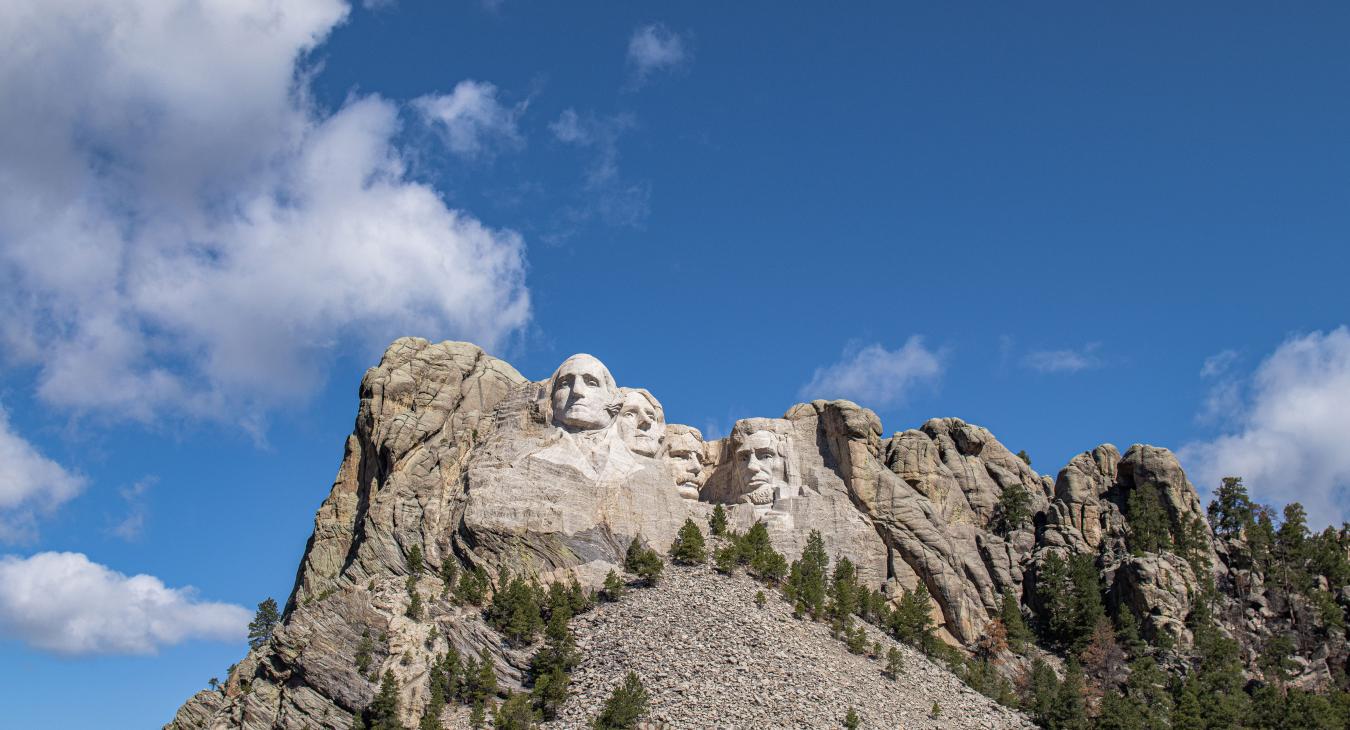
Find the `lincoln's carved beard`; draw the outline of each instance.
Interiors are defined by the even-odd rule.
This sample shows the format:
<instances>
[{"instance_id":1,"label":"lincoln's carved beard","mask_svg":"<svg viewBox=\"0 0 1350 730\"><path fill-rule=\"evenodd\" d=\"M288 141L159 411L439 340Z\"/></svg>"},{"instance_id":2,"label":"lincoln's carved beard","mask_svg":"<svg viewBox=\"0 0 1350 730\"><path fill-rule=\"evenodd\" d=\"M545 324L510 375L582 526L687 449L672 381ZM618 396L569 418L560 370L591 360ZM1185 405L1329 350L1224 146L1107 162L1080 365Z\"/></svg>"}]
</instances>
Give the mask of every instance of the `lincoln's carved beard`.
<instances>
[{"instance_id":1,"label":"lincoln's carved beard","mask_svg":"<svg viewBox=\"0 0 1350 730\"><path fill-rule=\"evenodd\" d=\"M764 485L745 495L745 500L750 503L756 505L767 505L772 503L775 490L772 485Z\"/></svg>"}]
</instances>

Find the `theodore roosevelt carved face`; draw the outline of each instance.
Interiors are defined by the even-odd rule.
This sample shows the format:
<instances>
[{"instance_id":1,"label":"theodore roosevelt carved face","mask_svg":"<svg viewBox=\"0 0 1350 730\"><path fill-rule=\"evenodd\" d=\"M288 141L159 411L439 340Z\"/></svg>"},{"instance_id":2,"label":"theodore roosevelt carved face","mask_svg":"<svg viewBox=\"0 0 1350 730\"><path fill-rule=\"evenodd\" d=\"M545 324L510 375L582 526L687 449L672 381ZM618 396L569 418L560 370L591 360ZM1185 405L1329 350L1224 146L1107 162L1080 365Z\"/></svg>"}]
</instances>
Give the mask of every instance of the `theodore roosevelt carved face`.
<instances>
[{"instance_id":1,"label":"theodore roosevelt carved face","mask_svg":"<svg viewBox=\"0 0 1350 730\"><path fill-rule=\"evenodd\" d=\"M699 479L703 469L703 442L699 431L686 427L671 427L667 439L667 458L674 468L676 485L681 497L695 500L699 498L700 483Z\"/></svg>"},{"instance_id":2,"label":"theodore roosevelt carved face","mask_svg":"<svg viewBox=\"0 0 1350 730\"><path fill-rule=\"evenodd\" d=\"M666 427L663 409L653 396L645 389L635 389L628 392L624 398L616 422L622 441L632 453L652 457L657 455L663 443Z\"/></svg>"},{"instance_id":3,"label":"theodore roosevelt carved face","mask_svg":"<svg viewBox=\"0 0 1350 730\"><path fill-rule=\"evenodd\" d=\"M610 424L613 418L611 409L617 396L617 388L614 379L606 367L595 357L585 354L571 356L560 365L552 380L551 402L553 423L569 430L595 430L604 428Z\"/></svg>"}]
</instances>

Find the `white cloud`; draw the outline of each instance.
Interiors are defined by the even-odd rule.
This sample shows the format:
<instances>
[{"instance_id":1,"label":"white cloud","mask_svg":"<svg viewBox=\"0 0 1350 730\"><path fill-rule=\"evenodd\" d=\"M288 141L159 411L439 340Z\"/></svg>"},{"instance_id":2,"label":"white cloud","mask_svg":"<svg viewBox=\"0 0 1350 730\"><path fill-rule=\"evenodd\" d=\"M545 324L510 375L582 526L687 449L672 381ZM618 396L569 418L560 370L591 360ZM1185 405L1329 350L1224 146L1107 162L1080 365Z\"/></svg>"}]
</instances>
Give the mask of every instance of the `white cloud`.
<instances>
[{"instance_id":1,"label":"white cloud","mask_svg":"<svg viewBox=\"0 0 1350 730\"><path fill-rule=\"evenodd\" d=\"M1214 439L1189 443L1178 452L1194 483L1203 491L1213 490L1223 476L1242 476L1254 498L1277 506L1299 500L1307 509L1312 525L1336 524L1350 516L1344 508L1350 495L1350 449L1345 448L1350 430L1350 330L1343 325L1335 330L1291 337L1262 362L1245 386L1249 396L1230 412L1230 432Z\"/></svg>"},{"instance_id":2,"label":"white cloud","mask_svg":"<svg viewBox=\"0 0 1350 730\"><path fill-rule=\"evenodd\" d=\"M157 481L157 477L149 476L135 482L130 486L119 490L119 494L127 505L128 509L126 516L109 529L112 534L127 542L133 542L139 539L143 533L148 511L145 497L149 490Z\"/></svg>"},{"instance_id":3,"label":"white cloud","mask_svg":"<svg viewBox=\"0 0 1350 730\"><path fill-rule=\"evenodd\" d=\"M192 639L238 641L244 639L251 612L237 605L196 600L192 588L173 589L165 586L158 578L144 574L129 577L90 560L82 553L44 552L27 558L0 556L0 636L16 639L38 649L66 655L103 654L154 654L159 648Z\"/></svg>"},{"instance_id":4,"label":"white cloud","mask_svg":"<svg viewBox=\"0 0 1350 730\"><path fill-rule=\"evenodd\" d=\"M166 413L232 418L255 426L270 407L305 396L321 384L330 350L345 343L373 349L402 334L466 338L492 348L522 329L530 317L522 238L512 232L487 228L408 175L406 154L393 143L401 125L397 105L376 96L355 96L330 116L316 109L307 96L308 69L301 60L347 17L348 5L338 0L212 2L21 0L0 5L0 96L34 102L0 105L0 345L13 361L37 365L39 395L50 404L146 421Z\"/></svg>"},{"instance_id":5,"label":"white cloud","mask_svg":"<svg viewBox=\"0 0 1350 730\"><path fill-rule=\"evenodd\" d=\"M1226 349L1206 358L1202 365L1200 376L1204 378L1218 377L1226 373L1239 357L1237 351Z\"/></svg>"},{"instance_id":6,"label":"white cloud","mask_svg":"<svg viewBox=\"0 0 1350 730\"><path fill-rule=\"evenodd\" d=\"M642 26L636 29L631 36L628 44L627 59L633 70L635 84L642 85L654 72L677 67L686 61L688 57L684 42L679 34L658 23Z\"/></svg>"},{"instance_id":7,"label":"white cloud","mask_svg":"<svg viewBox=\"0 0 1350 730\"><path fill-rule=\"evenodd\" d=\"M495 147L518 148L523 145L523 138L518 127L518 119L528 105L524 102L514 106L503 105L498 99L498 90L493 84L467 80L458 83L450 94L421 96L411 103L427 123L439 131L446 145L453 152L468 159L488 155Z\"/></svg>"},{"instance_id":8,"label":"white cloud","mask_svg":"<svg viewBox=\"0 0 1350 730\"><path fill-rule=\"evenodd\" d=\"M29 442L13 431L6 411L0 405L0 542L12 543L30 540L35 536L37 516L50 512L79 493L86 485L86 477L71 472L42 454Z\"/></svg>"},{"instance_id":9,"label":"white cloud","mask_svg":"<svg viewBox=\"0 0 1350 730\"><path fill-rule=\"evenodd\" d=\"M901 404L914 388L924 384L934 384L941 375L944 353L927 349L919 336L911 336L901 348L891 351L876 343L863 347L849 346L839 362L816 370L809 383L800 389L799 396L805 399L828 398L842 398L855 401L864 406L877 407Z\"/></svg>"},{"instance_id":10,"label":"white cloud","mask_svg":"<svg viewBox=\"0 0 1350 730\"><path fill-rule=\"evenodd\" d=\"M622 135L637 125L632 115L597 116L593 114L581 114L570 108L563 111L557 120L549 124L550 130L559 142L594 151L595 158L584 174L585 205L571 212L575 223L598 215L606 224L620 226L637 226L645 219L650 209L650 187L646 182L626 180L620 173L618 142Z\"/></svg>"},{"instance_id":11,"label":"white cloud","mask_svg":"<svg viewBox=\"0 0 1350 730\"><path fill-rule=\"evenodd\" d=\"M1103 364L1101 359L1095 354L1101 343L1090 343L1079 349L1068 349L1037 351L1029 353L1023 358L1023 365L1043 373L1071 373L1099 367Z\"/></svg>"}]
</instances>

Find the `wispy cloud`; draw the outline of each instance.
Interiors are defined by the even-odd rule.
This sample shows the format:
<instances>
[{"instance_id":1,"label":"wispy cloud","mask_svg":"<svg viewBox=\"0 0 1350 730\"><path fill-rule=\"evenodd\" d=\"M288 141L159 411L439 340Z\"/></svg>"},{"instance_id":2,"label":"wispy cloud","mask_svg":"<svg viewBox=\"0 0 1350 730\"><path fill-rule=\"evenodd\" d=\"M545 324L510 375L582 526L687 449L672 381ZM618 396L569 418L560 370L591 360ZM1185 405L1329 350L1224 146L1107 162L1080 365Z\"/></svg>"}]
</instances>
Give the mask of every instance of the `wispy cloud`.
<instances>
[{"instance_id":1,"label":"wispy cloud","mask_svg":"<svg viewBox=\"0 0 1350 730\"><path fill-rule=\"evenodd\" d=\"M146 496L151 487L159 480L153 476L149 476L135 482L131 485L118 491L127 508L126 516L109 530L112 534L127 542L133 542L140 539L143 533L148 511L146 500Z\"/></svg>"},{"instance_id":2,"label":"wispy cloud","mask_svg":"<svg viewBox=\"0 0 1350 730\"><path fill-rule=\"evenodd\" d=\"M169 589L157 578L143 574L130 577L89 560L83 553L45 552L28 557L0 556L0 636L20 641L34 648L64 655L111 654L153 654L160 648L192 639L242 641L250 613L237 605L196 600L193 588Z\"/></svg>"},{"instance_id":3,"label":"wispy cloud","mask_svg":"<svg viewBox=\"0 0 1350 730\"><path fill-rule=\"evenodd\" d=\"M1104 364L1097 352L1101 344L1094 342L1077 349L1064 349L1033 351L1024 356L1022 361L1025 366L1042 373L1072 373L1100 367Z\"/></svg>"},{"instance_id":4,"label":"wispy cloud","mask_svg":"<svg viewBox=\"0 0 1350 730\"><path fill-rule=\"evenodd\" d=\"M1191 442L1178 451L1180 458L1201 491L1211 491L1224 476L1242 476L1255 498L1278 504L1296 500L1304 503L1312 524L1336 524L1350 516L1344 507L1350 500L1350 449L1346 449L1346 435L1350 433L1350 329L1343 325L1335 330L1291 337L1260 363L1255 372L1240 383L1248 397L1231 396L1220 413L1226 419L1227 433L1210 440Z\"/></svg>"},{"instance_id":5,"label":"wispy cloud","mask_svg":"<svg viewBox=\"0 0 1350 730\"><path fill-rule=\"evenodd\" d=\"M638 226L646 217L650 208L650 186L647 182L629 180L620 174L618 144L621 137L636 125L635 117L627 114L608 116L578 113L575 109L567 108L549 127L555 138L562 143L592 151L594 158L584 172L583 206L570 211L573 222L580 222L596 216L609 225L622 226Z\"/></svg>"},{"instance_id":6,"label":"wispy cloud","mask_svg":"<svg viewBox=\"0 0 1350 730\"><path fill-rule=\"evenodd\" d=\"M413 100L412 107L419 112L423 120L437 130L449 150L462 157L472 159L488 156L498 149L518 149L524 146L524 139L519 129L518 120L528 106L527 100L508 107L499 100L497 88L493 84L469 80L458 82L450 94L425 95Z\"/></svg>"},{"instance_id":7,"label":"wispy cloud","mask_svg":"<svg viewBox=\"0 0 1350 730\"><path fill-rule=\"evenodd\" d=\"M0 405L0 542L13 543L30 541L36 537L38 517L50 513L85 489L88 480L83 476L69 471L44 455L31 443L14 431L4 408Z\"/></svg>"},{"instance_id":8,"label":"wispy cloud","mask_svg":"<svg viewBox=\"0 0 1350 730\"><path fill-rule=\"evenodd\" d=\"M815 370L810 381L799 390L799 397L806 399L827 398L842 398L855 401L864 406L878 407L900 405L917 387L935 384L942 374L944 353L926 348L920 336L911 336L900 349L889 350L877 343L861 346L855 344L846 348L839 362Z\"/></svg>"},{"instance_id":9,"label":"wispy cloud","mask_svg":"<svg viewBox=\"0 0 1350 730\"><path fill-rule=\"evenodd\" d=\"M630 37L627 54L627 60L633 75L632 82L634 88L644 85L654 73L677 68L686 63L689 57L685 42L681 35L672 31L663 24L656 23L638 27Z\"/></svg>"},{"instance_id":10,"label":"wispy cloud","mask_svg":"<svg viewBox=\"0 0 1350 730\"><path fill-rule=\"evenodd\" d=\"M332 113L311 102L306 57L351 10L335 0L299 0L265 7L234 3L172 5L151 0L93 4L74 0L20 0L0 12L0 46L28 51L0 54L0 99L42 99L42 104L0 104L0 310L0 350L8 360L37 367L38 393L47 404L114 417L151 421L166 415L236 419L252 429L266 411L316 392L336 346L377 348L395 331L471 339L492 349L520 333L531 318L523 239L512 231L489 228L408 174L409 152L399 146L402 108L376 95L354 95ZM479 105L465 104L451 142L469 151L502 121L483 112L486 87L474 86Z\"/></svg>"},{"instance_id":11,"label":"wispy cloud","mask_svg":"<svg viewBox=\"0 0 1350 730\"><path fill-rule=\"evenodd\" d=\"M1224 375L1239 357L1239 353L1230 349L1226 349L1206 358L1203 363L1199 375L1204 378L1212 378Z\"/></svg>"}]
</instances>

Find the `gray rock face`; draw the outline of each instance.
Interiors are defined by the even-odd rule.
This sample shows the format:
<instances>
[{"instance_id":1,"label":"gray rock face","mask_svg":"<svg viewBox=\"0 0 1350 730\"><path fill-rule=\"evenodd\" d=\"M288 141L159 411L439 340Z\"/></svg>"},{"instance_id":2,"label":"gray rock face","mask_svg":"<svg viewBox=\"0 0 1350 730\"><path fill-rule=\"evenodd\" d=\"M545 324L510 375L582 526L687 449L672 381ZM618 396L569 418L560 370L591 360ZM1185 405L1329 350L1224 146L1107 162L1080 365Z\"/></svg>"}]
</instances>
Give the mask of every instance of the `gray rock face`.
<instances>
[{"instance_id":1,"label":"gray rock face","mask_svg":"<svg viewBox=\"0 0 1350 730\"><path fill-rule=\"evenodd\" d=\"M763 521L775 548L794 560L812 531L820 531L831 558L850 557L866 583L895 595L924 583L944 638L957 645L973 645L997 610L1004 590L1022 596L1024 577L1046 549L1099 553L1110 567L1116 600L1147 618L1146 629L1182 634L1189 603L1178 596L1196 584L1188 564L1163 555L1129 559L1123 548L1127 526L1120 507L1141 484L1157 485L1170 512L1183 519L1202 514L1193 490L1170 451L1135 445L1122 457L1107 445L1076 457L1053 481L1039 475L982 428L948 417L884 438L877 414L848 401L817 401L791 406L781 418L744 419L725 438L708 442L690 427L667 423L656 396L618 381L595 357L574 355L546 380L532 381L471 344L405 338L394 342L362 380L357 418L330 493L319 509L282 625L269 642L243 659L220 692L199 692L180 709L169 728L345 728L377 691L373 680L388 669L399 679L409 725L426 702L428 664L451 644L466 654L488 649L503 687L519 687L529 654L508 649L475 611L452 604L439 577L441 566L484 569L491 578L506 570L545 582L572 577L598 587L636 535L664 552L686 518L703 525L715 504L723 504L735 529ZM1001 535L993 530L1001 494L1012 486L1026 491L1036 525ZM424 608L418 620L407 617L409 556L416 547L426 566L414 583ZM371 648L368 671L358 671L356 654L363 643Z\"/></svg>"}]
</instances>

